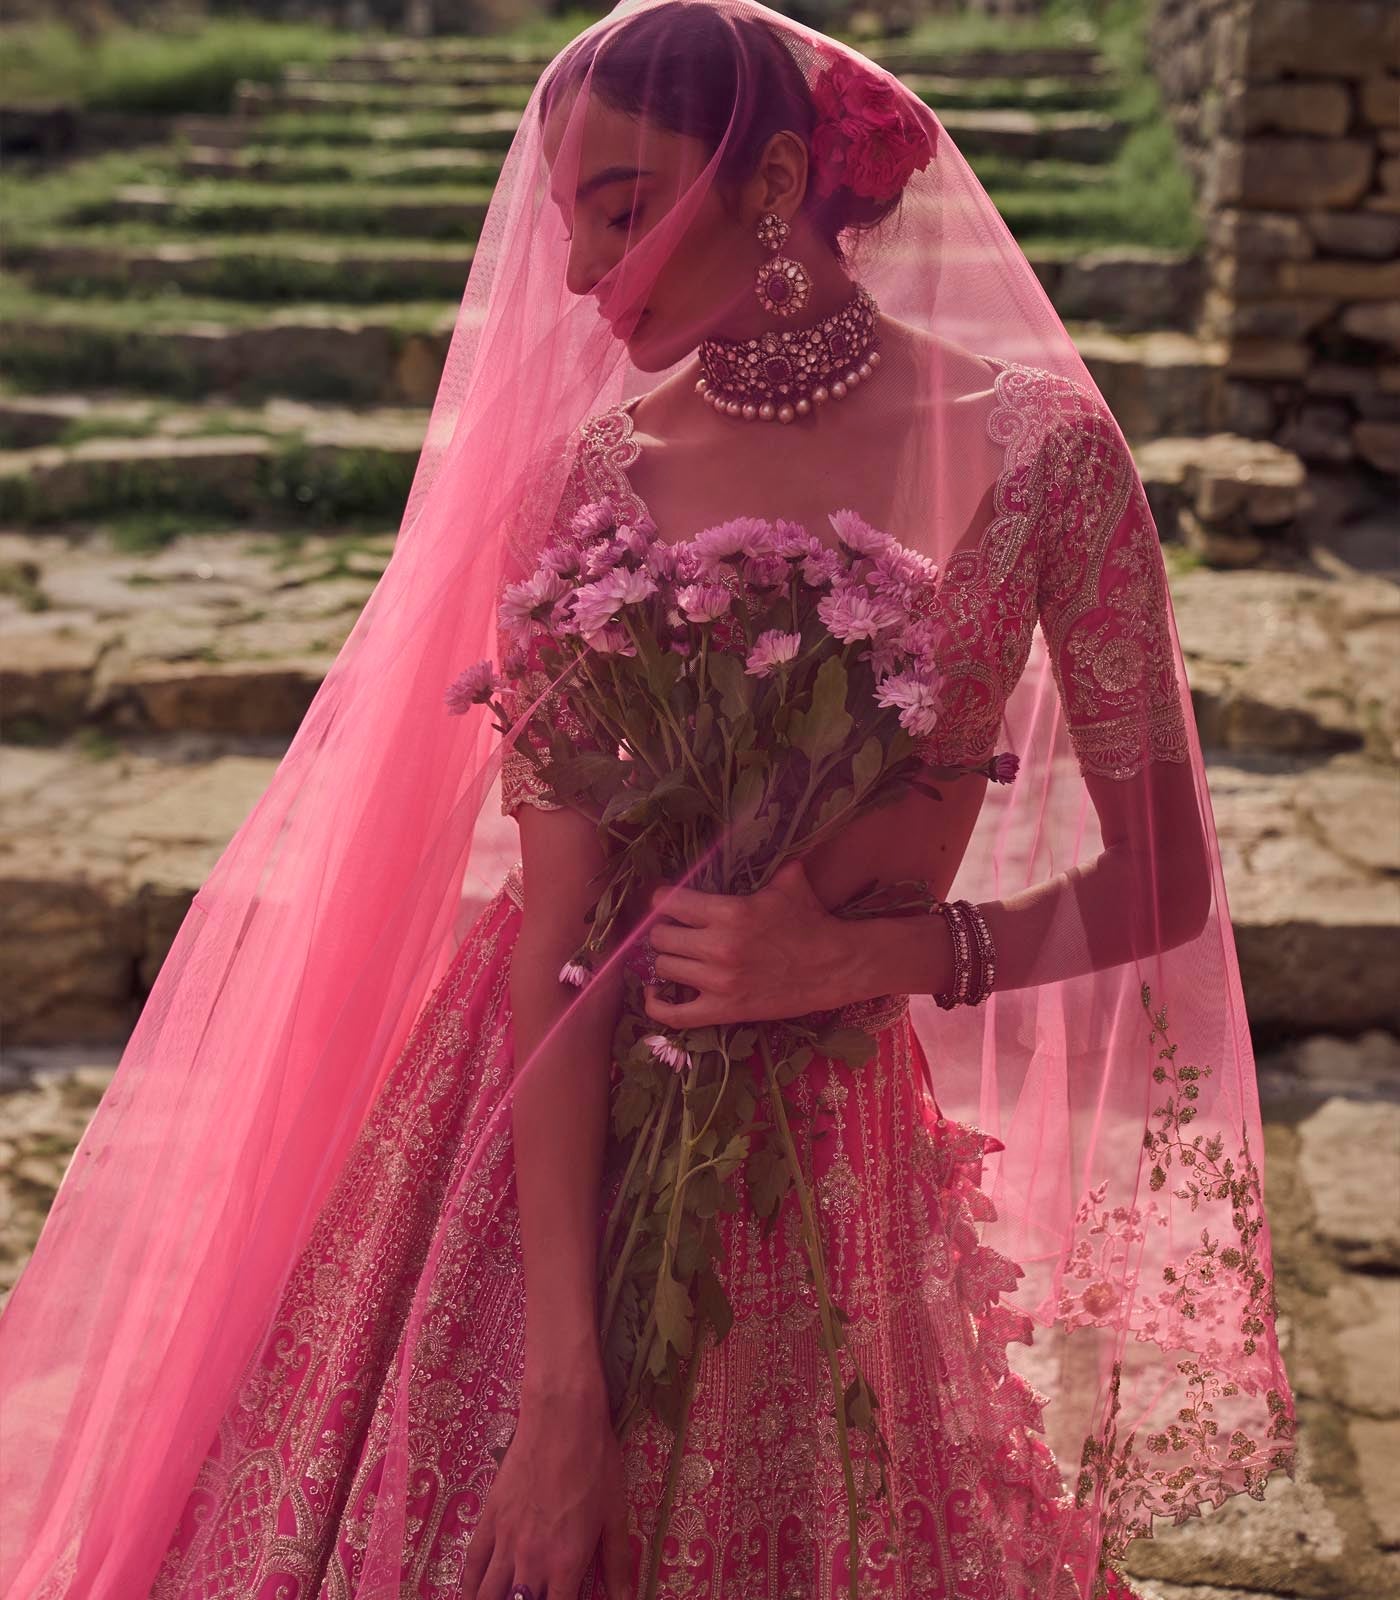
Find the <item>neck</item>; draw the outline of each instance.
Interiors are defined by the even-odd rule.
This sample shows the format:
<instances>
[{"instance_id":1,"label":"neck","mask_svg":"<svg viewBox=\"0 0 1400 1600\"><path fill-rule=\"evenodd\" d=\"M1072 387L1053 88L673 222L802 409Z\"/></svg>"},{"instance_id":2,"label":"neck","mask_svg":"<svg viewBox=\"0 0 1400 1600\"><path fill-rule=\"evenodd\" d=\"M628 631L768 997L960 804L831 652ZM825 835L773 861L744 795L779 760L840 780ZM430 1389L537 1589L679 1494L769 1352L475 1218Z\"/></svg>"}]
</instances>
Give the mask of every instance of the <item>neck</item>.
<instances>
[{"instance_id":1,"label":"neck","mask_svg":"<svg viewBox=\"0 0 1400 1600\"><path fill-rule=\"evenodd\" d=\"M800 258L812 282L808 300L796 323L798 327L814 324L833 314L849 301L856 283L828 251L801 253ZM752 291L708 332L707 337L722 340L740 341L750 339L775 329L775 320L757 303ZM785 249L784 254L792 254L792 249Z\"/></svg>"}]
</instances>

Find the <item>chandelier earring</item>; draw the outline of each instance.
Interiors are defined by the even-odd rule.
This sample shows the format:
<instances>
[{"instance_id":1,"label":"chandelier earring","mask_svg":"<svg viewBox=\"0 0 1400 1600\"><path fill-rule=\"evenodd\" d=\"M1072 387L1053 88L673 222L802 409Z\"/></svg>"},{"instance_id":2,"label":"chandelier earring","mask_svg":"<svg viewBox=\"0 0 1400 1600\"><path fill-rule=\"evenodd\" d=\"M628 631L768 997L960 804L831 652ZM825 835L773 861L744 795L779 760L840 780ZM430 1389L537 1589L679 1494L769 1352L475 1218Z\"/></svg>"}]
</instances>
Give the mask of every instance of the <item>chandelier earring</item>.
<instances>
[{"instance_id":1,"label":"chandelier earring","mask_svg":"<svg viewBox=\"0 0 1400 1600\"><path fill-rule=\"evenodd\" d=\"M770 255L757 269L755 277L755 292L765 311L778 318L786 318L800 313L807 303L811 289L811 278L802 263L780 253L790 231L787 221L775 213L766 211L758 220L756 232L759 243Z\"/></svg>"}]
</instances>

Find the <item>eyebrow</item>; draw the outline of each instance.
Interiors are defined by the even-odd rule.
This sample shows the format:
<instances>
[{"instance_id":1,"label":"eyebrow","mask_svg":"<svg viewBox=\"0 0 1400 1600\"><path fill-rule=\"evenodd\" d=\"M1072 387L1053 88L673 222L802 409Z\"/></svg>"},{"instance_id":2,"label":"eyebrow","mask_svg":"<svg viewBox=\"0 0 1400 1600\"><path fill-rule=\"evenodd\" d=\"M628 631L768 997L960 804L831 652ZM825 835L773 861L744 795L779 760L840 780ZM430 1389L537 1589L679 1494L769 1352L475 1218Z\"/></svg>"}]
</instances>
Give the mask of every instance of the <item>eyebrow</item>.
<instances>
[{"instance_id":1,"label":"eyebrow","mask_svg":"<svg viewBox=\"0 0 1400 1600\"><path fill-rule=\"evenodd\" d=\"M587 198L598 189L613 183L635 180L644 177L653 175L652 169L641 169L620 165L614 165L601 170L578 186L576 193L576 200L581 201Z\"/></svg>"}]
</instances>

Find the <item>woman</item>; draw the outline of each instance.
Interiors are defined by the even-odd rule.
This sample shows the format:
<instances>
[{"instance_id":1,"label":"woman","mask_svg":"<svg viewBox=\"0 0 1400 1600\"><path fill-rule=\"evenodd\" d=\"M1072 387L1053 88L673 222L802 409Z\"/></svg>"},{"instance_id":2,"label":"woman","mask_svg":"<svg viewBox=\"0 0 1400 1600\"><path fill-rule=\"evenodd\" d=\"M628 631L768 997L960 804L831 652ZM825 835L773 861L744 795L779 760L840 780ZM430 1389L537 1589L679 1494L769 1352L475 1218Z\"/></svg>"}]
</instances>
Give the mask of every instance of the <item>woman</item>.
<instances>
[{"instance_id":1,"label":"woman","mask_svg":"<svg viewBox=\"0 0 1400 1600\"><path fill-rule=\"evenodd\" d=\"M395 556L267 792L196 899L4 1317L6 1596L467 1596L467 1600L878 1595L974 1600L1123 1594L1112 1567L1132 1539L1291 1468L1291 1402L1274 1331L1253 1069L1203 779L1151 516L1124 442L1015 244L931 112L871 62L749 0L640 0L587 29L544 73L508 157L485 225ZM909 618L844 616L848 634L918 626L938 650L938 700L919 706L922 759L945 773L1019 755L1015 785L953 775L855 820L750 898L664 882L581 993L560 982L610 859L596 820L542 779L530 745L540 705L563 731L588 728L578 691L538 670L499 745L481 703L444 715L443 687L496 640L497 610L557 540L675 543L734 517L783 518L828 553L838 540L893 539L902 548ZM597 1345L600 1235L627 1149L608 1137L611 1043L629 961L655 962L645 1010L662 1043L693 1024L833 1015L876 1040L865 1064L817 1055L792 1086L829 1277L882 1403L889 1482L862 1457L860 1536L850 1540L794 1196L767 1227L745 1206L718 1219L733 1327L698 1348L689 1435L673 1462L667 1422L646 1414L616 1439ZM939 914L848 920L831 914L859 886L913 881L932 889ZM522 857L501 886L488 799L498 774Z\"/></svg>"}]
</instances>

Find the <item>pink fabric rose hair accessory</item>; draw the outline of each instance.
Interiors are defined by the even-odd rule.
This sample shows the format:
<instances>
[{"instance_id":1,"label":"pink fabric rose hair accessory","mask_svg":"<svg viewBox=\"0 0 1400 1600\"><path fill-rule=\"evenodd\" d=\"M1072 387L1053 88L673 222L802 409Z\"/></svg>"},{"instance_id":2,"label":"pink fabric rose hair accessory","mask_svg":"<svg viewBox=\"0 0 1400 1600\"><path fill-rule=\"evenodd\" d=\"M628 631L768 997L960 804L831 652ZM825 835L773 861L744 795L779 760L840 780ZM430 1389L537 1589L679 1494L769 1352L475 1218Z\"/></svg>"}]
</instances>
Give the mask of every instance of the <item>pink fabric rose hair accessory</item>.
<instances>
[{"instance_id":1,"label":"pink fabric rose hair accessory","mask_svg":"<svg viewBox=\"0 0 1400 1600\"><path fill-rule=\"evenodd\" d=\"M810 139L817 190L826 197L844 184L856 194L879 202L899 194L913 172L925 168L934 156L934 140L925 126L910 114L895 83L839 59L824 69L812 85L812 96L820 117Z\"/></svg>"}]
</instances>

